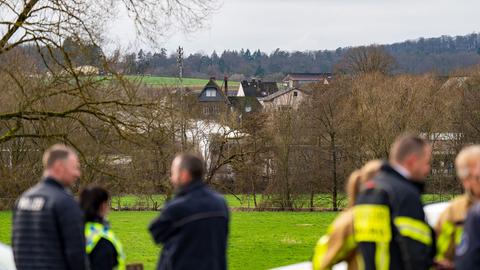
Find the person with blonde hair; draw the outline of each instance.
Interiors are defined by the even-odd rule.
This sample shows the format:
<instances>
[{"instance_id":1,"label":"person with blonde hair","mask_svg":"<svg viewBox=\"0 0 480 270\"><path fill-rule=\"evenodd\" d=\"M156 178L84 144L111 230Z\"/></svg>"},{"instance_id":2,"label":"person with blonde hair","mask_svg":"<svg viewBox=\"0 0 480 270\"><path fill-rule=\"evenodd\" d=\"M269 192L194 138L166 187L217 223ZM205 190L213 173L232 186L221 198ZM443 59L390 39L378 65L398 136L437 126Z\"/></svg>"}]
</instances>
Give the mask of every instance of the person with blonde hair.
<instances>
[{"instance_id":1,"label":"person with blonde hair","mask_svg":"<svg viewBox=\"0 0 480 270\"><path fill-rule=\"evenodd\" d=\"M457 175L464 188L464 194L454 199L441 215L435 227L437 238L437 248L436 263L443 269L454 269L455 250L462 240L463 228L468 211L472 206L480 197L480 145L472 145L462 149L455 159L455 164Z\"/></svg>"},{"instance_id":2,"label":"person with blonde hair","mask_svg":"<svg viewBox=\"0 0 480 270\"><path fill-rule=\"evenodd\" d=\"M363 262L361 257L356 252L357 246L353 234L353 214L352 207L354 206L357 195L360 191L363 183L370 180L377 174L380 169L382 162L378 160L373 160L364 165L361 169L355 170L350 176L347 182L346 188L348 201L348 208L340 214L330 226L326 235L322 236L315 247L313 259L313 270L319 270L330 269L336 264L342 261L346 261L350 270L362 269Z\"/></svg>"}]
</instances>

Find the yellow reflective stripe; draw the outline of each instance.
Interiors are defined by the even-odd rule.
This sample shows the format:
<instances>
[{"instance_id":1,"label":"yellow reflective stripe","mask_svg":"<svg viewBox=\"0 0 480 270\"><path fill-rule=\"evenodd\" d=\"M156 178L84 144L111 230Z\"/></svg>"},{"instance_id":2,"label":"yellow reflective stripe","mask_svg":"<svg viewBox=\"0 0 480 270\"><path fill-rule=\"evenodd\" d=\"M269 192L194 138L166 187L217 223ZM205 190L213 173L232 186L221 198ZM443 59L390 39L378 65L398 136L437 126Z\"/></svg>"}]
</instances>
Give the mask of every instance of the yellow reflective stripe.
<instances>
[{"instance_id":1,"label":"yellow reflective stripe","mask_svg":"<svg viewBox=\"0 0 480 270\"><path fill-rule=\"evenodd\" d=\"M125 254L123 250L123 247L120 241L116 238L114 233L110 229L106 228L103 224L95 222L87 222L85 225L86 251L87 255L91 253L102 237L112 243L115 248L117 252L117 261L118 265L114 268L117 270L126 270L126 265Z\"/></svg>"},{"instance_id":2,"label":"yellow reflective stripe","mask_svg":"<svg viewBox=\"0 0 480 270\"><path fill-rule=\"evenodd\" d=\"M458 245L461 243L463 232L463 227L459 226L457 226L455 232L455 244Z\"/></svg>"},{"instance_id":3,"label":"yellow reflective stripe","mask_svg":"<svg viewBox=\"0 0 480 270\"><path fill-rule=\"evenodd\" d=\"M343 258L349 254L347 253L349 253L356 248L357 248L357 244L353 235L349 235L345 241L344 247L343 245L340 252L339 251L340 257L342 257Z\"/></svg>"},{"instance_id":4,"label":"yellow reflective stripe","mask_svg":"<svg viewBox=\"0 0 480 270\"><path fill-rule=\"evenodd\" d=\"M329 248L328 245L330 239L329 235L325 235L320 238L315 247L314 253L312 261L313 265L313 269L317 270L321 269L322 263L325 259L325 256ZM337 253L334 257L330 263L329 267L338 262L346 259L347 255L353 250L357 247L357 245L354 239L353 235L349 235L345 240L344 244Z\"/></svg>"},{"instance_id":5,"label":"yellow reflective stripe","mask_svg":"<svg viewBox=\"0 0 480 270\"><path fill-rule=\"evenodd\" d=\"M388 206L382 205L364 204L366 205L358 205L353 208L354 220L354 234L356 242L388 242L391 240L390 213Z\"/></svg>"},{"instance_id":6,"label":"yellow reflective stripe","mask_svg":"<svg viewBox=\"0 0 480 270\"><path fill-rule=\"evenodd\" d=\"M389 268L390 261L389 248L389 242L377 242L376 244L375 257L375 262L376 270L388 270Z\"/></svg>"},{"instance_id":7,"label":"yellow reflective stripe","mask_svg":"<svg viewBox=\"0 0 480 270\"><path fill-rule=\"evenodd\" d=\"M319 270L321 266L322 261L328 249L328 244L329 236L325 235L320 238L315 247L313 259L312 261L314 270Z\"/></svg>"},{"instance_id":8,"label":"yellow reflective stripe","mask_svg":"<svg viewBox=\"0 0 480 270\"><path fill-rule=\"evenodd\" d=\"M432 236L430 228L425 222L415 219L408 217L398 217L394 219L394 223L402 236L407 237L422 243L426 245L431 245L432 241Z\"/></svg>"},{"instance_id":9,"label":"yellow reflective stripe","mask_svg":"<svg viewBox=\"0 0 480 270\"><path fill-rule=\"evenodd\" d=\"M451 243L452 236L455 229L455 228L454 224L448 221L445 221L441 226L441 230L437 240L437 252L436 259L441 260L445 259L446 254Z\"/></svg>"},{"instance_id":10,"label":"yellow reflective stripe","mask_svg":"<svg viewBox=\"0 0 480 270\"><path fill-rule=\"evenodd\" d=\"M365 270L365 266L364 262L363 257L360 252L357 252L356 257L355 255L357 264L358 267L358 270Z\"/></svg>"}]
</instances>

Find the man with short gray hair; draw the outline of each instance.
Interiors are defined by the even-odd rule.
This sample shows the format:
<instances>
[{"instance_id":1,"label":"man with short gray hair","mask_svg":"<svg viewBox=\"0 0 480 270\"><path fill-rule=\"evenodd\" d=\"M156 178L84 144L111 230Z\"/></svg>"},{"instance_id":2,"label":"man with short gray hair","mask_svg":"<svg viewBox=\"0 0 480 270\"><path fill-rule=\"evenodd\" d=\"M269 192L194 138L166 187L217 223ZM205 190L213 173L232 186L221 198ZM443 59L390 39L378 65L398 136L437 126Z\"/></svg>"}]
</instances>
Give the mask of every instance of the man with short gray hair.
<instances>
[{"instance_id":1,"label":"man with short gray hair","mask_svg":"<svg viewBox=\"0 0 480 270\"><path fill-rule=\"evenodd\" d=\"M229 220L229 210L223 197L210 189L203 183L204 163L200 157L190 154L180 154L175 157L171 169L171 182L176 190L176 197L165 205L160 216L151 222L149 229L155 243L164 245L157 269L160 270L223 270L227 269L226 255Z\"/></svg>"},{"instance_id":2,"label":"man with short gray hair","mask_svg":"<svg viewBox=\"0 0 480 270\"><path fill-rule=\"evenodd\" d=\"M72 148L59 144L51 147L44 154L43 159L44 171L42 181L22 194L16 203L13 216L13 223L12 244L15 262L18 270L36 269L55 270L86 270L86 258L84 238L83 215L77 203L69 190L80 177L80 164L76 153Z\"/></svg>"}]
</instances>

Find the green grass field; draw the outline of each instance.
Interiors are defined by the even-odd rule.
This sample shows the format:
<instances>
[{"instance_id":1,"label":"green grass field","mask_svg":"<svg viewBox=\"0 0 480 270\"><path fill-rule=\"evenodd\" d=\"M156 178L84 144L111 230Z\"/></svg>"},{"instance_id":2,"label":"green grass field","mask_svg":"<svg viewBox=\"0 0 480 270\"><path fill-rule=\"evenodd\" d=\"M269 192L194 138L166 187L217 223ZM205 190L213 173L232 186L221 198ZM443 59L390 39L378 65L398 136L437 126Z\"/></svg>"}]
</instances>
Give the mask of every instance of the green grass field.
<instances>
[{"instance_id":1,"label":"green grass field","mask_svg":"<svg viewBox=\"0 0 480 270\"><path fill-rule=\"evenodd\" d=\"M131 195L126 195L122 196L116 196L112 201L112 205L114 208L135 207L134 206L151 208L155 204L158 206L162 206L165 200L165 195L153 195L149 196L143 195L139 196ZM235 196L230 194L225 195L225 198L229 206L233 208L245 207L250 208L254 207L253 197L246 195L239 195ZM314 208L330 209L332 206L332 201L331 196L324 194L318 194L314 196ZM424 194L423 199L424 203L429 203L443 201L451 200L455 195L450 194L446 195L430 194ZM309 197L305 195L297 204L296 207L301 208L309 208L310 204ZM345 207L347 202L344 194L339 194L339 207L341 208ZM261 195L257 195L257 203L260 204L267 199Z\"/></svg>"},{"instance_id":2,"label":"green grass field","mask_svg":"<svg viewBox=\"0 0 480 270\"><path fill-rule=\"evenodd\" d=\"M228 258L230 269L266 269L302 261L309 260L315 243L324 232L337 213L333 212L233 212L232 216ZM144 263L147 269L153 269L159 254L160 249L153 244L146 228L150 221L159 213L151 212L121 211L123 212L111 212L110 220L115 231L125 246L128 263L139 262ZM0 212L0 242L10 244L11 218L11 212ZM225 195L230 207L252 206L251 197L244 195L237 196L242 200L239 200L232 195ZM146 197L129 195L118 198L122 204L133 205L147 199ZM425 203L448 200L454 195L436 195L429 194L422 197ZM314 200L320 205L328 206L329 200L327 195L317 195ZM152 197L160 203L164 202L164 196L158 195Z\"/></svg>"},{"instance_id":3,"label":"green grass field","mask_svg":"<svg viewBox=\"0 0 480 270\"><path fill-rule=\"evenodd\" d=\"M309 260L315 243L325 231L328 225L337 214L332 212L307 212L303 213L293 212L233 212L232 217L228 253L229 269L266 269L298 262ZM147 270L154 268L160 249L153 244L146 230L149 223L157 214L156 212L124 212L111 212L110 220L115 231L124 244L128 263L141 262L145 264ZM0 242L10 243L11 212L0 212Z\"/></svg>"},{"instance_id":4,"label":"green grass field","mask_svg":"<svg viewBox=\"0 0 480 270\"><path fill-rule=\"evenodd\" d=\"M146 76L138 75L140 76L132 75L126 75L125 78L134 81L138 81L147 85L152 86L176 86L180 84L178 78L172 77L150 76ZM187 87L200 88L206 85L209 80L208 79L188 78L183 78L183 85ZM240 82L229 81L229 90L237 90ZM216 80L220 87L223 85L223 80Z\"/></svg>"},{"instance_id":5,"label":"green grass field","mask_svg":"<svg viewBox=\"0 0 480 270\"><path fill-rule=\"evenodd\" d=\"M160 206L164 204L165 199L165 195L153 195L149 196L143 195L138 196L134 195L126 195L122 196L118 196L114 197L112 201L112 205L114 208L131 207L137 206L144 207L151 207L155 204ZM229 206L233 208L246 207L253 208L255 204L252 196L244 195L236 195L226 194L225 197ZM323 194L317 194L314 198L314 207L321 208L331 208L331 196ZM308 208L310 204L308 196L303 196L301 200L297 200L298 204L296 207L301 208ZM340 199L339 202L340 206L344 206L346 202L344 194L339 196ZM260 204L267 199L261 195L257 195L257 204Z\"/></svg>"}]
</instances>

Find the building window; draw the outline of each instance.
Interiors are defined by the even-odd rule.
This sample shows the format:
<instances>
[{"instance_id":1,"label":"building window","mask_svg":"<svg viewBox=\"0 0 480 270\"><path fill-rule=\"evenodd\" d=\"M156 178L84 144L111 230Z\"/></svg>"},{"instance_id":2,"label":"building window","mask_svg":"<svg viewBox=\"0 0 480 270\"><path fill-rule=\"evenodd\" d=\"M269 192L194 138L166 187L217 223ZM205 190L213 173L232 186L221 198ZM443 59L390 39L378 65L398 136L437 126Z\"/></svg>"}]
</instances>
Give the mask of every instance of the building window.
<instances>
[{"instance_id":1,"label":"building window","mask_svg":"<svg viewBox=\"0 0 480 270\"><path fill-rule=\"evenodd\" d=\"M210 114L209 110L210 112L210 108L208 106L204 106L206 107L203 107L203 114L205 115L209 115Z\"/></svg>"},{"instance_id":2,"label":"building window","mask_svg":"<svg viewBox=\"0 0 480 270\"><path fill-rule=\"evenodd\" d=\"M216 97L217 95L217 91L214 89L207 89L206 92L206 96L209 97Z\"/></svg>"},{"instance_id":3,"label":"building window","mask_svg":"<svg viewBox=\"0 0 480 270\"><path fill-rule=\"evenodd\" d=\"M294 97L297 97L298 96L298 92L296 91L294 91L293 94Z\"/></svg>"}]
</instances>

